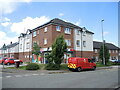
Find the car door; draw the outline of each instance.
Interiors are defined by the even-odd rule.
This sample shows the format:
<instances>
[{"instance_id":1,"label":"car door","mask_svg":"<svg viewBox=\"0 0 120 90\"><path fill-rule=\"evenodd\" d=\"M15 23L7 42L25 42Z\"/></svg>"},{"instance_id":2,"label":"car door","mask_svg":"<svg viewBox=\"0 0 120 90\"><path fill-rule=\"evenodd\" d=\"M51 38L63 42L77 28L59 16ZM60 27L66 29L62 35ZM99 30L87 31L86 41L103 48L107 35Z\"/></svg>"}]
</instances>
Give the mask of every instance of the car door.
<instances>
[{"instance_id":1,"label":"car door","mask_svg":"<svg viewBox=\"0 0 120 90\"><path fill-rule=\"evenodd\" d=\"M8 60L10 61L9 62L10 64L14 64L14 59L12 58Z\"/></svg>"}]
</instances>

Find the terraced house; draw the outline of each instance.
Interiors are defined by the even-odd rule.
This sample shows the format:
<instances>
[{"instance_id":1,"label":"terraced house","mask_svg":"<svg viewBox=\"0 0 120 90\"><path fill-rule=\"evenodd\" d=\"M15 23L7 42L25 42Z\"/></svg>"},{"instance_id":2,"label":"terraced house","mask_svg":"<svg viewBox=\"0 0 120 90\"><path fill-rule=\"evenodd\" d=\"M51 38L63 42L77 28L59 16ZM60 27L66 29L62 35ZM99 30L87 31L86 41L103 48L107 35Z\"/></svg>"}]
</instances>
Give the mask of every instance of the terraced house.
<instances>
[{"instance_id":1,"label":"terraced house","mask_svg":"<svg viewBox=\"0 0 120 90\"><path fill-rule=\"evenodd\" d=\"M82 28L73 24L69 22L66 22L60 19L56 18L54 19L53 19L47 23L36 28L32 30L32 44L36 42L40 47L42 47L40 51L42 52L42 57L43 57L41 62L44 63L46 62L46 57L45 59L46 52L50 51L52 50L51 46L55 40L57 36L62 35L64 36L66 42L68 47L68 51L67 54L64 55L64 62L68 63L67 62L67 58L72 56L76 56L83 57L92 58L93 56L93 32L88 31L86 28Z\"/></svg>"},{"instance_id":2,"label":"terraced house","mask_svg":"<svg viewBox=\"0 0 120 90\"><path fill-rule=\"evenodd\" d=\"M110 55L110 59L117 59L118 60L119 59L120 61L120 48L111 43L105 43L105 44L107 47L109 51ZM94 41L93 42L93 46L94 52L93 51L94 54L93 56L96 60L97 61L101 60L99 58L99 54L100 48L103 43L102 42Z\"/></svg>"}]
</instances>

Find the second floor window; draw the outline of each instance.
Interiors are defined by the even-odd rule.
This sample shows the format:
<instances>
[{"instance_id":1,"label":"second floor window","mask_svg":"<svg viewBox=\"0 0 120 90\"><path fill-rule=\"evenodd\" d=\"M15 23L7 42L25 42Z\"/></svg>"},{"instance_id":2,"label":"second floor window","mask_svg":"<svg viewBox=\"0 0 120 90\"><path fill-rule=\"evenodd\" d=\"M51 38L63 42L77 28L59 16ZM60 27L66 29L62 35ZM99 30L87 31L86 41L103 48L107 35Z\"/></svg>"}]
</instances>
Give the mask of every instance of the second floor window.
<instances>
[{"instance_id":1,"label":"second floor window","mask_svg":"<svg viewBox=\"0 0 120 90\"><path fill-rule=\"evenodd\" d=\"M67 38L65 41L67 45L67 46L71 46L71 40L67 40Z\"/></svg>"},{"instance_id":2,"label":"second floor window","mask_svg":"<svg viewBox=\"0 0 120 90\"><path fill-rule=\"evenodd\" d=\"M86 41L83 41L83 47L86 47Z\"/></svg>"},{"instance_id":3,"label":"second floor window","mask_svg":"<svg viewBox=\"0 0 120 90\"><path fill-rule=\"evenodd\" d=\"M77 30L77 35L80 35L81 31L79 30Z\"/></svg>"},{"instance_id":4,"label":"second floor window","mask_svg":"<svg viewBox=\"0 0 120 90\"><path fill-rule=\"evenodd\" d=\"M71 29L69 28L64 28L64 32L67 34L71 34Z\"/></svg>"},{"instance_id":5,"label":"second floor window","mask_svg":"<svg viewBox=\"0 0 120 90\"><path fill-rule=\"evenodd\" d=\"M33 32L33 37L37 36L36 35L36 31Z\"/></svg>"},{"instance_id":6,"label":"second floor window","mask_svg":"<svg viewBox=\"0 0 120 90\"><path fill-rule=\"evenodd\" d=\"M44 29L44 32L47 32L48 28L46 26Z\"/></svg>"},{"instance_id":7,"label":"second floor window","mask_svg":"<svg viewBox=\"0 0 120 90\"><path fill-rule=\"evenodd\" d=\"M56 26L56 31L60 31L60 26Z\"/></svg>"}]
</instances>

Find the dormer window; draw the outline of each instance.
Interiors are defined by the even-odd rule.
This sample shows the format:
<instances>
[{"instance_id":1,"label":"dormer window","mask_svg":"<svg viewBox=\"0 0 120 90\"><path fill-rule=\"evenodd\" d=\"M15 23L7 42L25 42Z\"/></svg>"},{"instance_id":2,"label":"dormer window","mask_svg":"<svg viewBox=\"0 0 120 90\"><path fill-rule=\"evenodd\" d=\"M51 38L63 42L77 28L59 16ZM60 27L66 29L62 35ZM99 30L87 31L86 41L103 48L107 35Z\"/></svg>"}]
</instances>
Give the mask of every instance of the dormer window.
<instances>
[{"instance_id":1,"label":"dormer window","mask_svg":"<svg viewBox=\"0 0 120 90\"><path fill-rule=\"evenodd\" d=\"M33 37L37 36L36 35L36 31L33 32Z\"/></svg>"},{"instance_id":2,"label":"dormer window","mask_svg":"<svg viewBox=\"0 0 120 90\"><path fill-rule=\"evenodd\" d=\"M56 26L56 31L60 31L60 26Z\"/></svg>"},{"instance_id":3,"label":"dormer window","mask_svg":"<svg viewBox=\"0 0 120 90\"><path fill-rule=\"evenodd\" d=\"M44 32L47 32L48 28L46 26L44 29Z\"/></svg>"}]
</instances>

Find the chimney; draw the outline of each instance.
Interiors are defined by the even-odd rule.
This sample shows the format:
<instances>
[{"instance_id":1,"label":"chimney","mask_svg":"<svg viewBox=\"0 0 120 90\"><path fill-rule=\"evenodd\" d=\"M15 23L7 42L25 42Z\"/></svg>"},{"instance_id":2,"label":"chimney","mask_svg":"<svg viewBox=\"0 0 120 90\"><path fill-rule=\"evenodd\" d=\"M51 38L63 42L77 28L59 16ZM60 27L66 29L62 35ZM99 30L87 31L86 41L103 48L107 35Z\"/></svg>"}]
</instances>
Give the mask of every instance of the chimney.
<instances>
[{"instance_id":1,"label":"chimney","mask_svg":"<svg viewBox=\"0 0 120 90\"><path fill-rule=\"evenodd\" d=\"M12 44L12 41L9 43Z\"/></svg>"}]
</instances>

